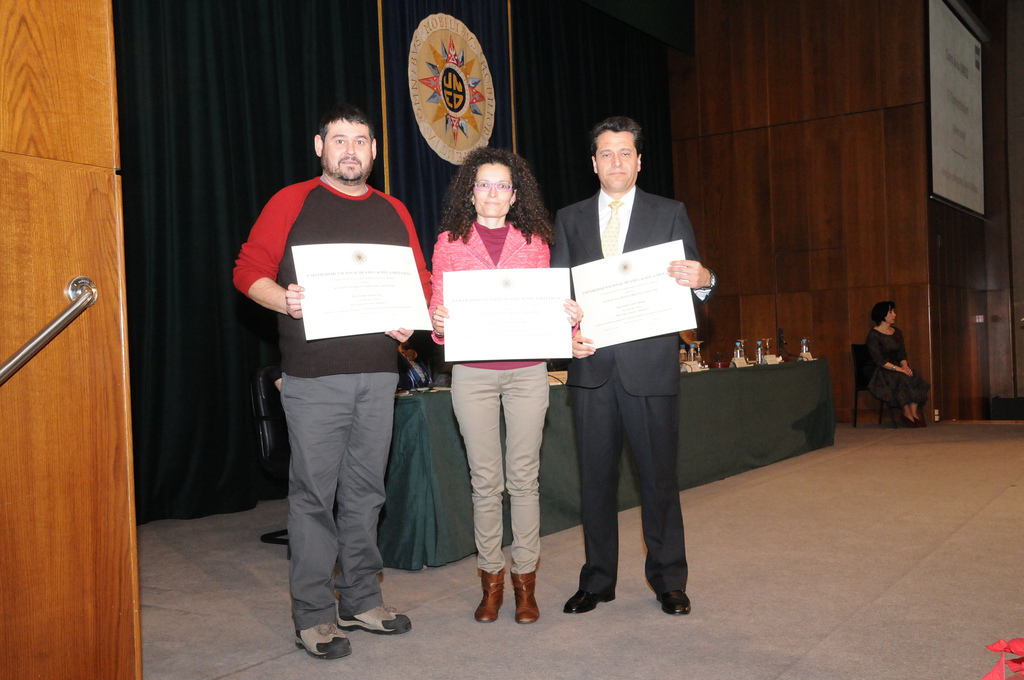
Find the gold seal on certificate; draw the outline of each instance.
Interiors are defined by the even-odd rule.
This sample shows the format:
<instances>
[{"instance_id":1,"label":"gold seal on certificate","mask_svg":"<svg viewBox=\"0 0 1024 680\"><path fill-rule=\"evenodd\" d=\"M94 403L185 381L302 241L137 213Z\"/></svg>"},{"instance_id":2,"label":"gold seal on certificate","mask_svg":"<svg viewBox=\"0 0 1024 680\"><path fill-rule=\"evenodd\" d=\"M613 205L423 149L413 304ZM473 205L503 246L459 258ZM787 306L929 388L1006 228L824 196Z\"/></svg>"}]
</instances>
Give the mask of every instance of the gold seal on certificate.
<instances>
[{"instance_id":1,"label":"gold seal on certificate","mask_svg":"<svg viewBox=\"0 0 1024 680\"><path fill-rule=\"evenodd\" d=\"M691 289L680 285L667 272L670 262L686 259L682 240L632 251L573 267L572 275L575 298L584 312L580 334L593 340L596 347L600 348L639 339L696 328L696 322Z\"/></svg>"},{"instance_id":2,"label":"gold seal on certificate","mask_svg":"<svg viewBox=\"0 0 1024 680\"><path fill-rule=\"evenodd\" d=\"M542 269L452 270L444 273L444 297L449 316L445 323L445 359L450 362L564 358L571 358L571 331L563 305L570 296L569 270L564 268Z\"/></svg>"},{"instance_id":3,"label":"gold seal on certificate","mask_svg":"<svg viewBox=\"0 0 1024 680\"><path fill-rule=\"evenodd\" d=\"M305 288L302 304L302 319L307 340L383 332L404 328L409 330L430 329L431 325L412 249L408 247L376 244L319 244L292 247L297 283Z\"/></svg>"}]
</instances>

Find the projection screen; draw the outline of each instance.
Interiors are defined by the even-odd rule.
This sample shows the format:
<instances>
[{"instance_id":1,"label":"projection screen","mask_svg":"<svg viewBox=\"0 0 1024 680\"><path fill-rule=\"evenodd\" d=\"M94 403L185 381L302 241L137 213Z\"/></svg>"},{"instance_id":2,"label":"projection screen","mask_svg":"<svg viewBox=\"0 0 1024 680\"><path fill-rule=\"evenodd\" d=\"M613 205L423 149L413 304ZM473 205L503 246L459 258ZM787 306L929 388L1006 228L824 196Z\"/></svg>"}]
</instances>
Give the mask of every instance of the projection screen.
<instances>
[{"instance_id":1,"label":"projection screen","mask_svg":"<svg viewBox=\"0 0 1024 680\"><path fill-rule=\"evenodd\" d=\"M984 177L981 60L981 42L942 0L930 0L929 19L932 186L933 195L979 214L984 214Z\"/></svg>"}]
</instances>

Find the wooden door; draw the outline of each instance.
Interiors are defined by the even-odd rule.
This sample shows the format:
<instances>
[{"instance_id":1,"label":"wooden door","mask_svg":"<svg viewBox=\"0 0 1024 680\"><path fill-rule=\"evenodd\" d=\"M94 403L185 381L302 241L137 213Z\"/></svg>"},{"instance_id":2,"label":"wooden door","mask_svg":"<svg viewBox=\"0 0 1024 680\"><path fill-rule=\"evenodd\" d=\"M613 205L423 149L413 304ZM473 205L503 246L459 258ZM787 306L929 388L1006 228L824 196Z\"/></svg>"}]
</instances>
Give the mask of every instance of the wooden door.
<instances>
[{"instance_id":1,"label":"wooden door","mask_svg":"<svg viewBox=\"0 0 1024 680\"><path fill-rule=\"evenodd\" d=\"M118 164L116 91L111 0L0 0L0 225L0 361L4 361L69 305L63 289L77 276L91 277L98 290L98 301L0 388L0 678L141 678L141 654L124 283L123 229Z\"/></svg>"}]
</instances>

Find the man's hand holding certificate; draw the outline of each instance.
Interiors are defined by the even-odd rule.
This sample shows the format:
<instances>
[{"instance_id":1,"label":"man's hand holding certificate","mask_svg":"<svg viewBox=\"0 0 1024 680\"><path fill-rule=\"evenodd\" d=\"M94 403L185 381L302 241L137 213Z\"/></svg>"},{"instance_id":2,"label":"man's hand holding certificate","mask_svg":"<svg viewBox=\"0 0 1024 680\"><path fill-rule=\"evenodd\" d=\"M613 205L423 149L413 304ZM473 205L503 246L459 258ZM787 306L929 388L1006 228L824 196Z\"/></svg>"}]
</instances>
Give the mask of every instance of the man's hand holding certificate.
<instances>
[{"instance_id":1,"label":"man's hand holding certificate","mask_svg":"<svg viewBox=\"0 0 1024 680\"><path fill-rule=\"evenodd\" d=\"M592 340L594 349L654 336L695 328L696 324L691 288L679 285L666 269L671 261L685 260L683 242L677 241L629 252L571 268L577 303L585 312L579 335Z\"/></svg>"},{"instance_id":2,"label":"man's hand holding certificate","mask_svg":"<svg viewBox=\"0 0 1024 680\"><path fill-rule=\"evenodd\" d=\"M302 301L302 316L307 340L382 332L403 328L410 330L431 328L412 249L408 247L372 244L321 244L292 247L297 283L305 289Z\"/></svg>"}]
</instances>

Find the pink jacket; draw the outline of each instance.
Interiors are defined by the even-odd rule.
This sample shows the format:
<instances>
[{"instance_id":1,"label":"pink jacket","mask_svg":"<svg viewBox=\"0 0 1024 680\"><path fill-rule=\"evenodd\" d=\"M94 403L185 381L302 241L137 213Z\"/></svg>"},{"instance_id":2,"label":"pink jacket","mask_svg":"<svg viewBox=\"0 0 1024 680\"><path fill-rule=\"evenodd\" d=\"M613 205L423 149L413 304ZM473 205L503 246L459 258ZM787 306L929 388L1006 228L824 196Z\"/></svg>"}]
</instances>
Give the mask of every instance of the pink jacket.
<instances>
[{"instance_id":1,"label":"pink jacket","mask_svg":"<svg viewBox=\"0 0 1024 680\"><path fill-rule=\"evenodd\" d=\"M475 228L471 230L468 243L463 243L461 239L449 242L449 232L440 232L433 252L431 281L433 289L428 311L432 315L437 306L444 304L443 287L443 274L448 271L455 271L489 269L508 269L549 268L550 250L541 237L534 236L528 245L521 231L510 225L498 264L495 265ZM433 340L440 344L444 344L444 338L431 333Z\"/></svg>"}]
</instances>

